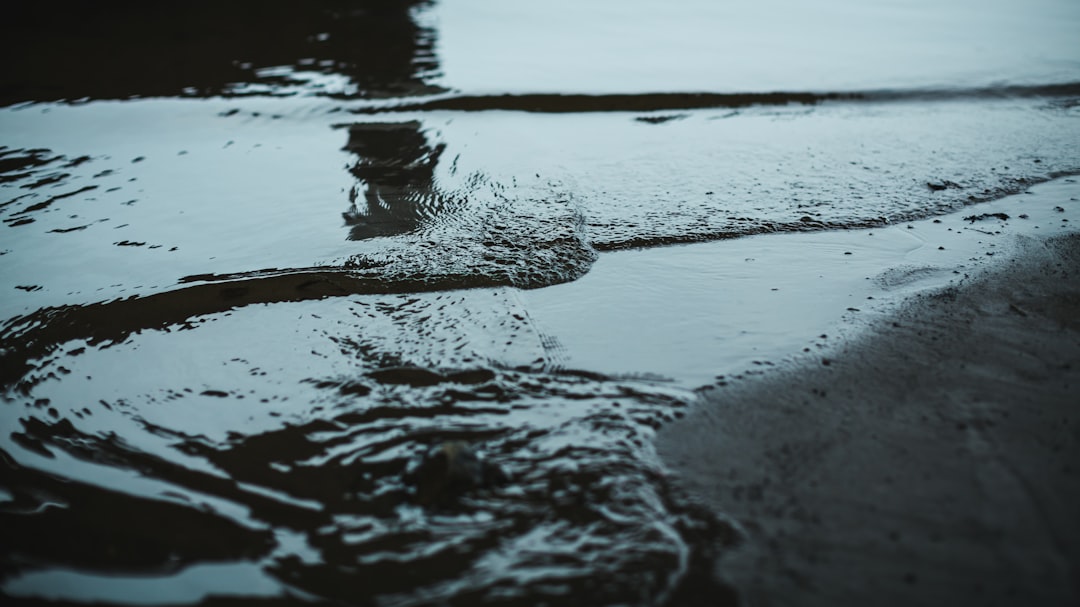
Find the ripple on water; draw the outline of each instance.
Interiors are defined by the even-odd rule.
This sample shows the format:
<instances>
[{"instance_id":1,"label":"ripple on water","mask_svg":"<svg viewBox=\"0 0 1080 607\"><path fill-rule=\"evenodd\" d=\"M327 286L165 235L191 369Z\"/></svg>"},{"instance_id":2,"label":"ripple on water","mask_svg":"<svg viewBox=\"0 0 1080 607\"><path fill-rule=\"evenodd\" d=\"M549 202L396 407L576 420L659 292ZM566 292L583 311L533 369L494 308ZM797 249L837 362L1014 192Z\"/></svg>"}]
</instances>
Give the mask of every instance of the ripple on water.
<instances>
[{"instance_id":1,"label":"ripple on water","mask_svg":"<svg viewBox=\"0 0 1080 607\"><path fill-rule=\"evenodd\" d=\"M145 332L104 348L69 342L53 359L40 361L34 373L54 378L27 386L25 396L9 393L3 414L14 431L3 443L12 499L2 510L5 528L18 529L3 567L10 577L67 567L119 576L166 573L212 562L253 562L289 592L348 601L399 604L535 604L538 600L581 605L662 603L707 583L716 547L735 538L727 524L678 500L652 447L653 430L680 414L693 394L660 384L559 371L551 341L536 333L512 290L475 290L455 293L373 296L248 307L243 314L211 316L179 333ZM508 479L432 501L409 477L426 452L449 441L465 441ZM92 470L129 470L160 484L151 489L101 482L96 471L72 477L71 468L49 468L59 458L81 460ZM144 378L119 381L137 364ZM83 539L77 552L60 549L74 539ZM225 594L244 594L244 588L227 588Z\"/></svg>"},{"instance_id":2,"label":"ripple on water","mask_svg":"<svg viewBox=\"0 0 1080 607\"><path fill-rule=\"evenodd\" d=\"M679 120L641 121L628 114L537 116L503 112L363 122L334 129L328 120L282 120L267 132L261 122L228 123L229 143L207 145L222 124L177 101L57 108L45 119L30 113L2 117L27 123L20 136L61 142L47 151L29 144L1 156L5 250L5 319L0 330L0 382L5 386L1 448L8 494L0 513L13 538L0 566L6 591L65 568L123 578L185 574L207 564L251 565L286 592L362 603L687 604L690 589L709 580L715 551L733 542L732 528L675 496L650 445L654 429L684 408L692 395L662 384L565 371L558 340L537 331L513 289L573 280L589 269L595 250L786 230L822 230L934 214L1001 195L1062 172L1074 171L1075 113L1035 106L1028 100L745 109L736 118L710 110L689 111ZM448 500L428 500L408 479L417 461L449 441L469 444L509 478ZM78 156L82 125L102 116L148 126L133 148L93 139L95 157ZM241 578L217 593L246 594ZM178 110L175 121L157 121L163 109Z\"/></svg>"}]
</instances>

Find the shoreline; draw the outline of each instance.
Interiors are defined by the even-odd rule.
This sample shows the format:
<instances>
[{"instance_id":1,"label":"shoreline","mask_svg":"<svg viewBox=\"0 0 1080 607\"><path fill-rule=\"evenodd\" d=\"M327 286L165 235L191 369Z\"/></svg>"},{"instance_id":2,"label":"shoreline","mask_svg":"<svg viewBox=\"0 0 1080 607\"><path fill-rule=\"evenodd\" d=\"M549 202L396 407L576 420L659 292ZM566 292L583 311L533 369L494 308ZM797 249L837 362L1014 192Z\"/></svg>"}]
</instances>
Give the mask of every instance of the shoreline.
<instances>
[{"instance_id":1,"label":"shoreline","mask_svg":"<svg viewBox=\"0 0 1080 607\"><path fill-rule=\"evenodd\" d=\"M1080 495L1080 303L1080 233L1042 239L1016 235L1013 255L949 286L917 294L858 333L762 372L722 381L701 391L701 402L682 419L660 429L657 452L688 494L723 517L731 517L744 532L743 544L720 558L716 578L736 588L744 605L923 604L1016 604L1030 599L1046 605L1072 604L1080 598L1080 525L1074 516Z\"/></svg>"},{"instance_id":2,"label":"shoreline","mask_svg":"<svg viewBox=\"0 0 1080 607\"><path fill-rule=\"evenodd\" d=\"M1069 234L1076 220L1074 200L1080 198L1080 186L1075 178L1063 178L1035 186L1022 193L967 207L945 215L878 228L761 235L689 245L603 253L584 276L572 282L519 293L538 331L548 339L552 365L620 377L663 378L689 390L750 370L754 373L772 367L807 347L818 349L879 319L913 294L949 285L1011 256L1017 239Z\"/></svg>"}]
</instances>

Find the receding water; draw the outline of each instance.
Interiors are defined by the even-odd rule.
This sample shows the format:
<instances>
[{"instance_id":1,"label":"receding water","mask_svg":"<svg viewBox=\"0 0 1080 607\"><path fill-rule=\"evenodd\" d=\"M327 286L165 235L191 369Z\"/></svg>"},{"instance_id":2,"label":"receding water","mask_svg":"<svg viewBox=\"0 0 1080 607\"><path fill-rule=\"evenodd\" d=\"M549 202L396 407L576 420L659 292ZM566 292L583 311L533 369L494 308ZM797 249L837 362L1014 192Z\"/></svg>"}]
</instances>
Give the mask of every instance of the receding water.
<instances>
[{"instance_id":1,"label":"receding water","mask_svg":"<svg viewBox=\"0 0 1080 607\"><path fill-rule=\"evenodd\" d=\"M1 591L11 597L136 604L192 604L232 598L382 605L471 604L726 604L736 599L712 577L718 553L739 540L736 528L676 492L651 443L656 428L681 415L701 383L756 359L759 346L780 357L831 318L831 310L800 275L811 266L836 275L828 284L867 296L851 285L945 233L893 226L986 203L1080 171L1080 56L1071 36L1080 20L1075 2L1047 0L1022 7L912 2L873 8L837 0L808 9L795 3L516 3L269 2L252 7L203 5L6 9L1 44L11 61L0 94L0 445ZM761 327L800 306L772 304L757 288L799 283L804 319ZM1042 197L1032 219L1063 229L1076 201ZM478 477L429 480L432 454L464 451L456 467ZM872 245L850 245L853 228L888 230ZM862 256L845 270L831 254Z\"/></svg>"}]
</instances>

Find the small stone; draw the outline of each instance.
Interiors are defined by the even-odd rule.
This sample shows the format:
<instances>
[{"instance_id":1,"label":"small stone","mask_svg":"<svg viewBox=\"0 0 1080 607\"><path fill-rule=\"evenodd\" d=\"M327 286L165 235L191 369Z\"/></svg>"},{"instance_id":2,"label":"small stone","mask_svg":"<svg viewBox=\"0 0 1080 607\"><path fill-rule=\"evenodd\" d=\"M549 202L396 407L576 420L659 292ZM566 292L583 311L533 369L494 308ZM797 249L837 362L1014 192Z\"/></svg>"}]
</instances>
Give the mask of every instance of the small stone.
<instances>
[{"instance_id":1,"label":"small stone","mask_svg":"<svg viewBox=\"0 0 1080 607\"><path fill-rule=\"evenodd\" d=\"M486 461L481 452L465 441L446 441L430 449L407 475L415 489L417 501L422 505L446 505L467 492L492 487L509 479L506 473L499 467Z\"/></svg>"}]
</instances>

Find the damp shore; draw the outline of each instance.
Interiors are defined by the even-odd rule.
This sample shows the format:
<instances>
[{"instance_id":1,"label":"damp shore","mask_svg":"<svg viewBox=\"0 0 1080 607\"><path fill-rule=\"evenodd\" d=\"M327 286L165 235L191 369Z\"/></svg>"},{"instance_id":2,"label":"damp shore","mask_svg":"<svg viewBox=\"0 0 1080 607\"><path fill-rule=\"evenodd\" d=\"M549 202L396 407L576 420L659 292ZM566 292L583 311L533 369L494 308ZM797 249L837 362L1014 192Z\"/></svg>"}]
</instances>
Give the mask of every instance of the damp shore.
<instances>
[{"instance_id":1,"label":"damp shore","mask_svg":"<svg viewBox=\"0 0 1080 607\"><path fill-rule=\"evenodd\" d=\"M1074 232L1051 237L1013 236L1011 252L945 286L921 291L844 335L760 372L724 378L699 391L700 399L686 417L660 430L657 450L682 487L740 529L741 547L727 551L715 566L715 576L734 587L745 605L1074 604L1080 597L1080 527L1074 513L1080 498L1080 280L1080 235Z\"/></svg>"}]
</instances>

